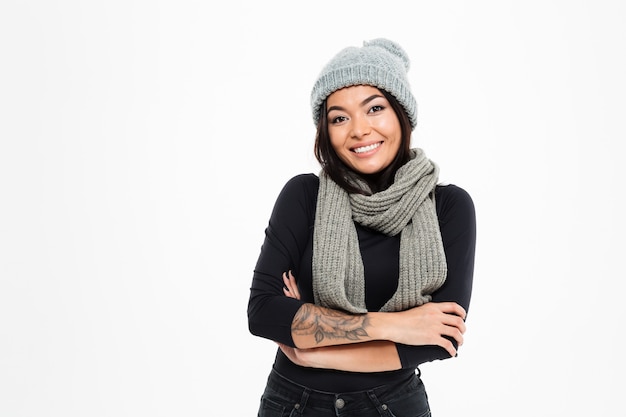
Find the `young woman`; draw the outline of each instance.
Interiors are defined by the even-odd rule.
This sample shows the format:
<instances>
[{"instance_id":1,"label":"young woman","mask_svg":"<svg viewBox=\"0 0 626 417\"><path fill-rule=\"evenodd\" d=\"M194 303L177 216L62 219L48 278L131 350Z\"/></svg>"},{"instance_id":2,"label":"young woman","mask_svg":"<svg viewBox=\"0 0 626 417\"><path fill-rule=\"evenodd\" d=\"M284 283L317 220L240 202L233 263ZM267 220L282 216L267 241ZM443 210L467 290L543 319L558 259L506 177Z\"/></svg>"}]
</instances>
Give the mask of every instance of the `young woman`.
<instances>
[{"instance_id":1,"label":"young woman","mask_svg":"<svg viewBox=\"0 0 626 417\"><path fill-rule=\"evenodd\" d=\"M411 134L417 123L417 106L406 75L410 62L403 48L388 39L375 39L359 47L344 48L322 69L311 94L313 120L318 125L314 152L322 168L320 175L301 174L288 181L276 200L253 276L248 309L250 333L275 341L279 346L261 401L258 416L429 416L430 409L418 367L422 363L454 357L462 343L472 287L476 231L474 205L468 193L456 185L438 185L438 166L428 159L421 148L411 148Z\"/></svg>"}]
</instances>

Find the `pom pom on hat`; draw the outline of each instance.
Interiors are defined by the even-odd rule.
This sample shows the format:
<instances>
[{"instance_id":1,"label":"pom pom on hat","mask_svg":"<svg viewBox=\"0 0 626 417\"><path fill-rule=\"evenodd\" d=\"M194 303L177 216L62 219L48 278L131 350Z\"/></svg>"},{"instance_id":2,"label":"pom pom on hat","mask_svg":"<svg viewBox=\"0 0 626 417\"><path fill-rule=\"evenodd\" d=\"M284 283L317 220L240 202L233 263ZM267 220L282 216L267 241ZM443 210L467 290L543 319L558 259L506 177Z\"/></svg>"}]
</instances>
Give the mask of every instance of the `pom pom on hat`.
<instances>
[{"instance_id":1,"label":"pom pom on hat","mask_svg":"<svg viewBox=\"0 0 626 417\"><path fill-rule=\"evenodd\" d=\"M348 47L343 49L330 60L322 70L313 88L311 95L311 104L314 123L318 123L322 104L327 97L335 91L349 86L360 85L370 85L386 91L395 97L404 108L414 129L417 123L417 104L411 90L407 75L410 65L409 55L396 43L383 37L364 42L362 47Z\"/></svg>"}]
</instances>

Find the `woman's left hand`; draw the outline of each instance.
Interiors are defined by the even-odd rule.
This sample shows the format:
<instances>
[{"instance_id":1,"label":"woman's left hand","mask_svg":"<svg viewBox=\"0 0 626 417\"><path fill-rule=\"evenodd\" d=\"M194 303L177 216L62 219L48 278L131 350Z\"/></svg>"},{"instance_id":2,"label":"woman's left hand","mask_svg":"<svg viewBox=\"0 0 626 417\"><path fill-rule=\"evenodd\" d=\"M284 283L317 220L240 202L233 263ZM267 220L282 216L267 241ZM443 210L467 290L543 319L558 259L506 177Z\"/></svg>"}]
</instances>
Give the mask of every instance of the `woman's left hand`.
<instances>
[{"instance_id":1,"label":"woman's left hand","mask_svg":"<svg viewBox=\"0 0 626 417\"><path fill-rule=\"evenodd\" d=\"M297 286L295 278L291 271L283 272L283 278L284 286L283 290L285 295L291 298L295 299L300 300L300 295L299 290Z\"/></svg>"},{"instance_id":2,"label":"woman's left hand","mask_svg":"<svg viewBox=\"0 0 626 417\"><path fill-rule=\"evenodd\" d=\"M287 272L283 273L283 278L284 286L283 290L285 295L288 297L300 300L300 295L299 290L297 286L295 278L290 270ZM294 363L301 366L307 366L307 364L303 357L305 355L305 351L277 342L278 346L287 357Z\"/></svg>"}]
</instances>

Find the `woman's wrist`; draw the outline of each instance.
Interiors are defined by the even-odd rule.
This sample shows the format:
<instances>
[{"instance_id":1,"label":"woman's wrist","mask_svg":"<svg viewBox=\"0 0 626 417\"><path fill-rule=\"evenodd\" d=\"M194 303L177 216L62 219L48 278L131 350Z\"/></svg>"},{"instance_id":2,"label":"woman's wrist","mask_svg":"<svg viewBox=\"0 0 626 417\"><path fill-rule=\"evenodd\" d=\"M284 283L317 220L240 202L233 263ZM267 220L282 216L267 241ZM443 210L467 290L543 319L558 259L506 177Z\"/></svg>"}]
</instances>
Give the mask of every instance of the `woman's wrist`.
<instances>
[{"instance_id":1,"label":"woman's wrist","mask_svg":"<svg viewBox=\"0 0 626 417\"><path fill-rule=\"evenodd\" d=\"M368 334L371 340L384 340L393 341L392 332L392 327L389 321L390 315L392 313L382 312L368 312L366 319L369 325L367 329L368 330Z\"/></svg>"}]
</instances>

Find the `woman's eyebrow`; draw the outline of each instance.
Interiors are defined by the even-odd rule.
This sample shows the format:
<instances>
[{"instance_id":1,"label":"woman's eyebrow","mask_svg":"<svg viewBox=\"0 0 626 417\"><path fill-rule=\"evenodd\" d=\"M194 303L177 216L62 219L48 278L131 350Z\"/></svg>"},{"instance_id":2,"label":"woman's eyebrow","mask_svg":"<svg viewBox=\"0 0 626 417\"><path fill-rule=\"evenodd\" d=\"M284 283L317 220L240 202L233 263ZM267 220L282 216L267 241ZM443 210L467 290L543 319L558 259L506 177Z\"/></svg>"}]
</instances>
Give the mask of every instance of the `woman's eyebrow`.
<instances>
[{"instance_id":1,"label":"woman's eyebrow","mask_svg":"<svg viewBox=\"0 0 626 417\"><path fill-rule=\"evenodd\" d=\"M379 94L375 94L368 97L362 101L360 105L363 106L367 104L373 100L377 98L384 98L384 96ZM344 111L346 110L342 107L337 105L333 106L332 106L327 109L327 114L331 112L333 110Z\"/></svg>"},{"instance_id":2,"label":"woman's eyebrow","mask_svg":"<svg viewBox=\"0 0 626 417\"><path fill-rule=\"evenodd\" d=\"M384 96L379 94L375 94L365 99L361 102L361 106L363 106L367 104L373 100L377 98L384 98Z\"/></svg>"}]
</instances>

